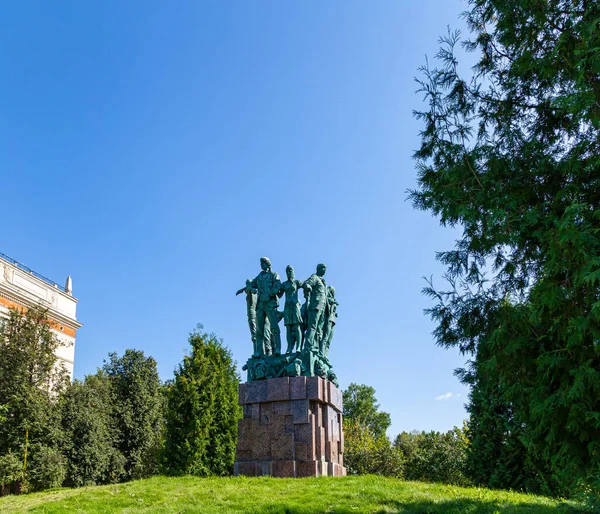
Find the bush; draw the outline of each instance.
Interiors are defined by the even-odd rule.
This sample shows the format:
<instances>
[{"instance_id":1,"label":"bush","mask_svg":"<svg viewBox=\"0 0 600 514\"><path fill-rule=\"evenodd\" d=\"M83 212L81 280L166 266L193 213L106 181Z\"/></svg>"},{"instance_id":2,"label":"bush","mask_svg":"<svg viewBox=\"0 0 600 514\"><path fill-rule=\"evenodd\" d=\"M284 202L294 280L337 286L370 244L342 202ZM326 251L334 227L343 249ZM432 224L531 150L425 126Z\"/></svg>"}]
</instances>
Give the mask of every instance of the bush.
<instances>
[{"instance_id":1,"label":"bush","mask_svg":"<svg viewBox=\"0 0 600 514\"><path fill-rule=\"evenodd\" d=\"M394 444L395 449L403 455L405 460L405 479L410 480L436 482L458 485L470 485L466 473L466 465L468 441L464 431L456 427L444 434L437 432L404 432L398 435Z\"/></svg>"},{"instance_id":2,"label":"bush","mask_svg":"<svg viewBox=\"0 0 600 514\"><path fill-rule=\"evenodd\" d=\"M67 472L66 459L58 449L46 446L38 446L31 449L31 459L28 465L26 474L31 490L37 491L46 489L59 487L63 484Z\"/></svg>"},{"instance_id":3,"label":"bush","mask_svg":"<svg viewBox=\"0 0 600 514\"><path fill-rule=\"evenodd\" d=\"M392 447L390 441L385 435L375 436L370 428L352 419L344 419L344 463L349 474L374 474L402 478L404 474L404 460L403 455Z\"/></svg>"},{"instance_id":4,"label":"bush","mask_svg":"<svg viewBox=\"0 0 600 514\"><path fill-rule=\"evenodd\" d=\"M391 418L389 413L380 411L374 388L363 384L351 383L347 389L343 391L344 419L344 462L349 474L374 474L398 477L403 477L404 460L402 455L394 450L385 432L391 424Z\"/></svg>"},{"instance_id":5,"label":"bush","mask_svg":"<svg viewBox=\"0 0 600 514\"><path fill-rule=\"evenodd\" d=\"M14 483L23 481L23 461L16 455L10 451L7 453L0 456L0 485L1 487L0 494L4 494L8 493Z\"/></svg>"}]
</instances>

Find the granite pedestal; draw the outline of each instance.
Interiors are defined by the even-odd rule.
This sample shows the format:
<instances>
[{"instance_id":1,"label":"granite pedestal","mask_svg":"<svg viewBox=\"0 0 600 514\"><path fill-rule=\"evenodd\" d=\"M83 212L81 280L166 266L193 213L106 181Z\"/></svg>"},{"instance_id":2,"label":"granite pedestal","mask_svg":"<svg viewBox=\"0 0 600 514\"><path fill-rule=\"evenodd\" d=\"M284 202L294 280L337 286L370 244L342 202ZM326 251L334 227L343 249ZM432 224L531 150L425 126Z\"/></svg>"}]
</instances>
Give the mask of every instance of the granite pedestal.
<instances>
[{"instance_id":1,"label":"granite pedestal","mask_svg":"<svg viewBox=\"0 0 600 514\"><path fill-rule=\"evenodd\" d=\"M244 416L239 422L236 460L233 474L251 476L268 475L278 477L346 476L346 470L343 465L344 443L342 425L342 393L334 384L319 377L283 377L244 383L239 385L239 403L243 406Z\"/></svg>"}]
</instances>

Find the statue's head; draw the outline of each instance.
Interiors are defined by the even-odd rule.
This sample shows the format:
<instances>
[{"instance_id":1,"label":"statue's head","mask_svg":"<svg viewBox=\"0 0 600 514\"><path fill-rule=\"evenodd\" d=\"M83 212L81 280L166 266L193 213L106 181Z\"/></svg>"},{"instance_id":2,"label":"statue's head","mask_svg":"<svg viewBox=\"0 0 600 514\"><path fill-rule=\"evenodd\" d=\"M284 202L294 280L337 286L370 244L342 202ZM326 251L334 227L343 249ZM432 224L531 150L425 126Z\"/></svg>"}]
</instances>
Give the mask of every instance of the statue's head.
<instances>
[{"instance_id":1,"label":"statue's head","mask_svg":"<svg viewBox=\"0 0 600 514\"><path fill-rule=\"evenodd\" d=\"M289 280L293 280L294 276L294 268L290 265L289 264L286 268L286 273L287 277Z\"/></svg>"},{"instance_id":2,"label":"statue's head","mask_svg":"<svg viewBox=\"0 0 600 514\"><path fill-rule=\"evenodd\" d=\"M267 257L261 257L260 261L261 267L262 270L265 271L271 268L271 262L269 258Z\"/></svg>"},{"instance_id":3,"label":"statue's head","mask_svg":"<svg viewBox=\"0 0 600 514\"><path fill-rule=\"evenodd\" d=\"M321 263L317 265L317 267L316 272L319 277L321 277L325 275L326 269L326 265L322 263Z\"/></svg>"},{"instance_id":4,"label":"statue's head","mask_svg":"<svg viewBox=\"0 0 600 514\"><path fill-rule=\"evenodd\" d=\"M328 289L328 295L334 298L335 298L335 288L333 286L329 286Z\"/></svg>"}]
</instances>

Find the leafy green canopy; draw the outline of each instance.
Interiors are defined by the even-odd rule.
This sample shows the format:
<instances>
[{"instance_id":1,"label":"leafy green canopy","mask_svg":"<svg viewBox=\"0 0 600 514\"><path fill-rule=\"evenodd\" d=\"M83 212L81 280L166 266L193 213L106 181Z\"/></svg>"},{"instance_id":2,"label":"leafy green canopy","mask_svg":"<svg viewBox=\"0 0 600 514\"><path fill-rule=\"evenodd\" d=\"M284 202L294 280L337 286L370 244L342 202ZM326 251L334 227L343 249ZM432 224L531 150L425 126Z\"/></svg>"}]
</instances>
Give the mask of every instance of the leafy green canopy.
<instances>
[{"instance_id":1,"label":"leafy green canopy","mask_svg":"<svg viewBox=\"0 0 600 514\"><path fill-rule=\"evenodd\" d=\"M75 380L61 397L62 426L66 437L64 452L67 459L67 484L75 487L116 482L125 477L125 458L117 449L121 439L115 414L114 396L108 376L100 369L96 374L86 376L84 381Z\"/></svg>"},{"instance_id":2,"label":"leafy green canopy","mask_svg":"<svg viewBox=\"0 0 600 514\"><path fill-rule=\"evenodd\" d=\"M154 357L146 357L142 351L129 349L121 357L114 353L109 353L109 361L105 362L103 369L110 383L112 416L114 417L117 436L117 448L125 459L125 478L132 479L145 477L158 473L160 451L162 440L164 420L163 413L163 394Z\"/></svg>"},{"instance_id":3,"label":"leafy green canopy","mask_svg":"<svg viewBox=\"0 0 600 514\"><path fill-rule=\"evenodd\" d=\"M352 383L343 392L343 413L344 419L352 420L364 426L369 428L375 437L384 436L391 423L391 419L390 414L379 410L379 404L375 397L375 389L370 386Z\"/></svg>"},{"instance_id":4,"label":"leafy green canopy","mask_svg":"<svg viewBox=\"0 0 600 514\"><path fill-rule=\"evenodd\" d=\"M11 310L7 319L0 322L0 471L3 483L21 481L25 489L29 487L36 489L57 485L65 471L64 462L58 450L63 443L64 437L60 427L60 412L57 405L59 395L69 382L66 370L57 362L55 351L61 344L53 334L45 310L33 308L26 311ZM20 463L20 473L15 466L16 461Z\"/></svg>"},{"instance_id":5,"label":"leafy green canopy","mask_svg":"<svg viewBox=\"0 0 600 514\"><path fill-rule=\"evenodd\" d=\"M201 324L189 337L191 352L186 355L176 371L174 381L169 385L167 394L168 400L166 432L165 467L171 474L216 475L232 474L236 450L238 421L241 417L241 409L238 403L238 390L239 378L230 352L215 335L203 333Z\"/></svg>"},{"instance_id":6,"label":"leafy green canopy","mask_svg":"<svg viewBox=\"0 0 600 514\"><path fill-rule=\"evenodd\" d=\"M386 431L391 424L390 414L379 410L379 404L376 399L374 388L366 385L351 383L343 393L344 461L349 474L375 474L402 477L404 464L401 454L393 450Z\"/></svg>"},{"instance_id":7,"label":"leafy green canopy","mask_svg":"<svg viewBox=\"0 0 600 514\"><path fill-rule=\"evenodd\" d=\"M457 485L470 485L465 473L467 452L469 443L465 430L456 427L446 433L432 432L402 432L396 437L393 449L402 455L405 463L405 479L417 481L438 482Z\"/></svg>"},{"instance_id":8,"label":"leafy green canopy","mask_svg":"<svg viewBox=\"0 0 600 514\"><path fill-rule=\"evenodd\" d=\"M437 290L432 284L425 290L437 303L429 312L438 325L434 333L437 343L474 356L483 344L487 355L478 362L479 377L494 369L502 401L513 409L524 431L521 439L525 446L551 466L552 472L566 487L600 466L600 2L585 0L472 0L465 17L473 38L462 43L467 50L479 52L479 61L467 79L460 73L455 49L461 38L457 32L447 35L437 56L440 67L424 67L420 87L430 108L414 115L424 123L419 150L415 154L418 170L418 188L409 194L415 206L439 216L443 225L463 227L455 248L437 255L447 267L448 291Z\"/></svg>"}]
</instances>

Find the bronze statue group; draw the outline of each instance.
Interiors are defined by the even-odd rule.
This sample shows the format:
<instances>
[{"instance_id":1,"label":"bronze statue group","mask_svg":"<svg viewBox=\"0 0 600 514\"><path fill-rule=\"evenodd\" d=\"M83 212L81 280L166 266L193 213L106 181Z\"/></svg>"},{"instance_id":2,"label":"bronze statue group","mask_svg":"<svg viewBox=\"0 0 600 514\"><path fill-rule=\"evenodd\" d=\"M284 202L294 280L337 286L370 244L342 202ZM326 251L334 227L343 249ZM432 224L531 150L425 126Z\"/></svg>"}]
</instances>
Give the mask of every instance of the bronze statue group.
<instances>
[{"instance_id":1,"label":"bronze statue group","mask_svg":"<svg viewBox=\"0 0 600 514\"><path fill-rule=\"evenodd\" d=\"M272 270L271 261L266 257L261 257L260 262L262 270L254 280L247 280L245 287L237 291L236 295L246 292L248 322L254 349L253 357L244 369L249 369L249 380L274 376L320 375L334 381L335 375L331 372L328 358L329 350L337 318L337 302L335 298L335 289L327 285L324 279L326 268L325 264L318 264L316 272L303 282L295 278L293 267L289 264L286 268L287 280L282 283L278 274ZM266 363L264 357L281 355L281 338L279 324L281 318L285 321L287 344L286 357L278 367L279 361ZM285 294L284 312L278 310L279 300ZM303 289L305 302L301 307L298 292ZM261 368L273 368L273 364L284 371L270 370Z\"/></svg>"}]
</instances>

